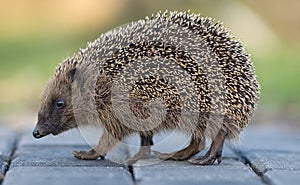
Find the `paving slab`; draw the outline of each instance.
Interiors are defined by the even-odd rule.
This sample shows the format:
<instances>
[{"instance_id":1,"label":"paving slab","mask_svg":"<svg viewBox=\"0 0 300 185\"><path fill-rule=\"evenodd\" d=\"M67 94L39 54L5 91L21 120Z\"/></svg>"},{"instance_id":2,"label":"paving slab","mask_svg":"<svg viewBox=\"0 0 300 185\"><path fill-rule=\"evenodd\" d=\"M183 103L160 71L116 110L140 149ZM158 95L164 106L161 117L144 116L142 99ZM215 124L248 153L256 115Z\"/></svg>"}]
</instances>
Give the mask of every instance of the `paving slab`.
<instances>
[{"instance_id":1,"label":"paving slab","mask_svg":"<svg viewBox=\"0 0 300 185\"><path fill-rule=\"evenodd\" d=\"M0 127L0 158L4 160L8 160L13 150L17 135L18 134L14 131L10 129L6 128Z\"/></svg>"},{"instance_id":2,"label":"paving slab","mask_svg":"<svg viewBox=\"0 0 300 185\"><path fill-rule=\"evenodd\" d=\"M88 150L90 147L82 146L44 146L36 147L38 146L33 147L27 146L29 147L23 147L16 152L16 157L12 160L10 168L21 166L45 166L43 167L50 166L70 166L68 167L75 166L102 166L106 167L113 166L123 166L108 159L102 160L101 159L95 160L81 160L74 158L70 151L77 150Z\"/></svg>"},{"instance_id":3,"label":"paving slab","mask_svg":"<svg viewBox=\"0 0 300 185\"><path fill-rule=\"evenodd\" d=\"M224 159L220 165L207 166L203 166L191 165L186 162L164 162L156 163L152 162L151 165L140 164L140 165L134 168L135 177L139 185L156 184L158 185L163 184L187 184L191 185L195 184L199 185L200 184L263 184L259 176L257 176L254 172L241 162L233 159ZM149 163L149 160L143 160L138 163Z\"/></svg>"},{"instance_id":4,"label":"paving slab","mask_svg":"<svg viewBox=\"0 0 300 185\"><path fill-rule=\"evenodd\" d=\"M300 152L287 152L277 151L279 152L271 151L252 151L254 152L249 152L245 154L246 158L248 159L255 170L261 174L262 174L267 171L272 170L288 170L292 171L296 170L300 171Z\"/></svg>"},{"instance_id":5,"label":"paving slab","mask_svg":"<svg viewBox=\"0 0 300 185\"><path fill-rule=\"evenodd\" d=\"M265 125L257 125L253 126L250 126L244 129L240 136L240 142L238 146L239 149L244 152L256 150L280 151L295 152L300 152L300 130L298 129L281 126Z\"/></svg>"},{"instance_id":6,"label":"paving slab","mask_svg":"<svg viewBox=\"0 0 300 185\"><path fill-rule=\"evenodd\" d=\"M133 181L129 172L128 172L122 168L114 167L66 167L17 167L10 170L7 174L3 183L3 185L55 185L64 185L69 184L76 185L91 184L95 184L126 185L132 185Z\"/></svg>"},{"instance_id":7,"label":"paving slab","mask_svg":"<svg viewBox=\"0 0 300 185\"><path fill-rule=\"evenodd\" d=\"M90 138L86 139L88 135L82 135L81 131L73 130L57 136L50 135L40 139L34 139L30 132L24 133L20 139L16 153L16 158L12 162L12 167L17 166L24 166L28 165L32 166L47 165L57 166L55 165L76 166L85 166L91 164L95 164L91 161L85 161L79 160L74 158L71 152L75 150L89 150L98 143L99 133L95 134L96 133L92 131L88 133ZM124 164L124 162L128 156L126 145L119 144L112 150L107 154L106 159L109 159L110 161L106 160L102 161L101 160L97 161L95 165L101 165L97 163L100 163L103 165L114 165L110 162L114 161L116 163Z\"/></svg>"},{"instance_id":8,"label":"paving slab","mask_svg":"<svg viewBox=\"0 0 300 185\"><path fill-rule=\"evenodd\" d=\"M260 126L250 127L245 130L242 137L243 143L238 146L238 152L248 161L255 172L263 177L264 181L270 184L291 184L292 181L288 181L289 178L293 179L293 183L297 182L299 185L300 179L299 173L300 169L300 139L299 130L295 129L291 129L286 127L281 127L269 125L267 126ZM287 183L281 183L283 182L289 182Z\"/></svg>"},{"instance_id":9,"label":"paving slab","mask_svg":"<svg viewBox=\"0 0 300 185\"><path fill-rule=\"evenodd\" d=\"M9 159L13 151L15 142L16 141L17 133L10 129L6 128L0 127L0 182L4 175L5 173L8 168L8 165Z\"/></svg>"},{"instance_id":10,"label":"paving slab","mask_svg":"<svg viewBox=\"0 0 300 185\"><path fill-rule=\"evenodd\" d=\"M226 143L223 153L223 160L220 165L216 164L211 166L200 166L192 165L187 162L162 161L154 156L150 159L138 161L133 167L133 171L136 180L135 184L141 185L146 184L263 184L292 184L299 181L300 163L300 135L295 131L284 130L280 128L265 126L248 127L242 134L241 138L241 142L238 146ZM104 184L129 184L133 183L131 176L123 164L126 158L135 154L138 150L140 146L139 135L134 135L127 138L111 151L108 154L106 160L95 160L91 161L79 160L73 157L71 153L74 150L88 150L98 142L98 139L101 134L98 129L88 130L79 129L70 131L58 136L54 136L50 135L38 140L32 137L31 132L27 132L20 137L15 154L4 181L4 185L15 184L36 184L40 183L49 184L92 184L100 182ZM189 137L177 132L172 132L155 135L152 149L162 152L172 152L181 149L188 145L189 141ZM206 150L200 153L195 157L203 156L211 143L207 142ZM251 167L246 165L244 159L251 163ZM12 154L8 152L8 158ZM0 160L5 161L1 157Z\"/></svg>"},{"instance_id":11,"label":"paving slab","mask_svg":"<svg viewBox=\"0 0 300 185\"><path fill-rule=\"evenodd\" d=\"M299 185L300 179L300 171L279 170L278 170L269 170L271 171L267 171L264 175L264 180L268 183L274 185Z\"/></svg>"}]
</instances>

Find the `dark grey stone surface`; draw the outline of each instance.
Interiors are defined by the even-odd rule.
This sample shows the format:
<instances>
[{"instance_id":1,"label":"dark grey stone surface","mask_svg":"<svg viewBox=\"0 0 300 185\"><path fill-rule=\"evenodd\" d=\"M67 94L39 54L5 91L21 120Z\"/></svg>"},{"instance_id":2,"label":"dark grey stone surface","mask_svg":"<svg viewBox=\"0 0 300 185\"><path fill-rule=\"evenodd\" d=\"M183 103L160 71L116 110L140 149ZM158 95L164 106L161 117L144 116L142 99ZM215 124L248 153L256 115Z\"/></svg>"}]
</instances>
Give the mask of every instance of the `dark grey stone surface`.
<instances>
[{"instance_id":1,"label":"dark grey stone surface","mask_svg":"<svg viewBox=\"0 0 300 185\"><path fill-rule=\"evenodd\" d=\"M295 172L300 171L300 136L298 130L289 129L284 127L257 126L255 127L251 127L245 130L242 137L243 143L239 145L238 151L246 158L256 173L263 175L263 179L268 183L273 184L291 184L289 183L280 183L288 180L288 174L291 174L291 180L296 178ZM298 178L298 182L300 182L300 178Z\"/></svg>"},{"instance_id":2,"label":"dark grey stone surface","mask_svg":"<svg viewBox=\"0 0 300 185\"><path fill-rule=\"evenodd\" d=\"M129 185L133 184L133 182L130 174L122 168L114 167L49 167L17 167L10 170L9 171L2 185L65 185L70 184L75 185L93 184L116 185Z\"/></svg>"},{"instance_id":3,"label":"dark grey stone surface","mask_svg":"<svg viewBox=\"0 0 300 185\"><path fill-rule=\"evenodd\" d=\"M246 152L255 150L274 151L298 152L300 152L300 130L296 128L296 129L284 127L269 125L263 125L261 126L257 125L248 127L241 133L240 138L240 142L238 146L239 149L246 153Z\"/></svg>"},{"instance_id":4,"label":"dark grey stone surface","mask_svg":"<svg viewBox=\"0 0 300 185\"><path fill-rule=\"evenodd\" d=\"M0 160L0 183L1 181L4 177L4 175L8 167L8 163L5 161L1 159Z\"/></svg>"},{"instance_id":5,"label":"dark grey stone surface","mask_svg":"<svg viewBox=\"0 0 300 185\"><path fill-rule=\"evenodd\" d=\"M81 133L75 130L58 136L49 135L39 140L34 139L29 131L22 135L15 154L15 158L11 161L10 169L5 178L4 184L62 184L132 184L132 179L130 174L124 165L117 162L128 156L124 156L125 149L119 146L110 152L106 160L80 160L73 157L72 150L89 150L91 147L81 134Z\"/></svg>"},{"instance_id":6,"label":"dark grey stone surface","mask_svg":"<svg viewBox=\"0 0 300 185\"><path fill-rule=\"evenodd\" d=\"M246 156L249 161L250 161L251 165L261 173L264 173L265 171L272 170L289 170L293 171L296 170L300 171L300 152L285 152L277 151L279 152L271 151L255 151L247 153L246 152Z\"/></svg>"},{"instance_id":7,"label":"dark grey stone surface","mask_svg":"<svg viewBox=\"0 0 300 185\"><path fill-rule=\"evenodd\" d=\"M84 138L86 136L77 130L72 130L61 135L55 136L50 135L40 139L34 139L29 131L23 134L18 145L18 149L16 151L16 156L11 163L11 168L18 166L123 166L124 162L127 157L126 152L126 148L123 146L116 146L113 150L108 153L105 160L100 159L95 161L80 160L73 157L72 151L89 150L98 142L99 136L91 132L90 134L93 138L94 143L92 143L88 140Z\"/></svg>"},{"instance_id":8,"label":"dark grey stone surface","mask_svg":"<svg viewBox=\"0 0 300 185\"><path fill-rule=\"evenodd\" d=\"M299 185L300 181L300 171L296 170L298 171L292 170L294 171L288 170L270 170L264 174L264 180L268 183L274 185Z\"/></svg>"},{"instance_id":9,"label":"dark grey stone surface","mask_svg":"<svg viewBox=\"0 0 300 185\"><path fill-rule=\"evenodd\" d=\"M8 168L8 165L9 159L13 151L15 142L16 141L17 133L10 129L6 128L0 127L0 181L1 179Z\"/></svg>"},{"instance_id":10,"label":"dark grey stone surface","mask_svg":"<svg viewBox=\"0 0 300 185\"><path fill-rule=\"evenodd\" d=\"M161 161L153 155L151 159L141 160L134 165L133 170L136 180L135 184L139 185L148 184L267 184L298 184L300 175L300 136L296 130L287 130L274 127L257 126L247 128L242 134L240 144L236 145L226 143L223 153L223 160L220 165L216 164L211 166L200 166L192 165L187 162ZM92 130L83 130L79 129L68 132L58 136L49 135L44 138L37 140L31 136L31 132L27 132L20 137L15 154L4 181L4 185L17 184L95 184L131 184L134 182L127 168L123 165L126 158L133 155L138 151L140 143L138 134L127 138L108 153L106 160L98 160L88 161L75 159L71 152L74 150L88 150L93 146L97 144L101 132L97 129ZM189 142L189 137L176 132L161 134L155 136L153 149L162 152L172 152L180 149L186 146ZM6 168L9 157L13 148L15 136L5 131L0 132L0 164ZM199 157L203 156L211 144L207 142L206 150L194 157ZM251 166L247 166L246 162L250 162Z\"/></svg>"},{"instance_id":11,"label":"dark grey stone surface","mask_svg":"<svg viewBox=\"0 0 300 185\"><path fill-rule=\"evenodd\" d=\"M233 159L224 159L220 165L206 166L201 166L191 165L186 162L163 162L154 164L149 166L142 164L134 169L136 179L140 185L155 184L188 184L190 185L195 184L199 185L200 184L263 184L261 180L254 172L241 162ZM146 163L146 160L143 161Z\"/></svg>"},{"instance_id":12,"label":"dark grey stone surface","mask_svg":"<svg viewBox=\"0 0 300 185\"><path fill-rule=\"evenodd\" d=\"M0 127L0 157L1 159L7 161L10 156L13 150L15 141L16 141L17 133L14 131L10 129L6 128Z\"/></svg>"},{"instance_id":13,"label":"dark grey stone surface","mask_svg":"<svg viewBox=\"0 0 300 185\"><path fill-rule=\"evenodd\" d=\"M122 166L119 164L106 159L104 160L99 159L97 160L80 160L73 157L72 150L88 150L90 147L80 146L29 146L27 147L23 147L18 150L16 154L16 158L11 162L10 168L21 166L78 166L107 166L105 167L114 166Z\"/></svg>"}]
</instances>

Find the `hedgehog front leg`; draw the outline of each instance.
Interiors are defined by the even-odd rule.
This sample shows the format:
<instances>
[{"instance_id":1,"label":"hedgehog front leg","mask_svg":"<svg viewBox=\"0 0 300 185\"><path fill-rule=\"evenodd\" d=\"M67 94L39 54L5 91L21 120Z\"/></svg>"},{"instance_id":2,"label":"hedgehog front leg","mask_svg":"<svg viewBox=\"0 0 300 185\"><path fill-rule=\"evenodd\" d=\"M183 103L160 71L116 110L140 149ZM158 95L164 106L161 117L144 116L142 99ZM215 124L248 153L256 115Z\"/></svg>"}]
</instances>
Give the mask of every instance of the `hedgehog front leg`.
<instances>
[{"instance_id":1,"label":"hedgehog front leg","mask_svg":"<svg viewBox=\"0 0 300 185\"><path fill-rule=\"evenodd\" d=\"M86 160L94 160L100 157L102 158L103 160L108 151L112 149L121 139L120 140L115 138L115 137L104 129L102 136L100 138L98 145L92 148L91 150L87 151L73 151L72 153L76 158Z\"/></svg>"},{"instance_id":2,"label":"hedgehog front leg","mask_svg":"<svg viewBox=\"0 0 300 185\"><path fill-rule=\"evenodd\" d=\"M75 156L73 157L84 160L95 160L100 157L102 158L100 159L104 159L104 157L99 155L96 151L97 150L92 149L88 151L74 151L71 153Z\"/></svg>"},{"instance_id":3,"label":"hedgehog front leg","mask_svg":"<svg viewBox=\"0 0 300 185\"><path fill-rule=\"evenodd\" d=\"M131 165L135 163L140 159L146 159L150 157L151 149L152 144L153 146L153 139L152 141L153 136L151 135L146 136L141 133L140 134L141 144L138 152L134 156L127 159L126 162L127 165Z\"/></svg>"},{"instance_id":4,"label":"hedgehog front leg","mask_svg":"<svg viewBox=\"0 0 300 185\"><path fill-rule=\"evenodd\" d=\"M222 159L222 153L223 147L227 132L225 130L221 129L213 141L208 151L204 156L200 158L192 159L188 160L191 164L200 165L212 165L217 159L218 163L221 163Z\"/></svg>"},{"instance_id":5,"label":"hedgehog front leg","mask_svg":"<svg viewBox=\"0 0 300 185\"><path fill-rule=\"evenodd\" d=\"M152 152L162 160L170 160L181 161L186 160L190 158L195 155L201 151L205 148L205 139L201 140L202 139L195 139L193 136L192 138L189 145L185 148L181 150L175 152L169 153L161 153L157 151L154 151Z\"/></svg>"}]
</instances>

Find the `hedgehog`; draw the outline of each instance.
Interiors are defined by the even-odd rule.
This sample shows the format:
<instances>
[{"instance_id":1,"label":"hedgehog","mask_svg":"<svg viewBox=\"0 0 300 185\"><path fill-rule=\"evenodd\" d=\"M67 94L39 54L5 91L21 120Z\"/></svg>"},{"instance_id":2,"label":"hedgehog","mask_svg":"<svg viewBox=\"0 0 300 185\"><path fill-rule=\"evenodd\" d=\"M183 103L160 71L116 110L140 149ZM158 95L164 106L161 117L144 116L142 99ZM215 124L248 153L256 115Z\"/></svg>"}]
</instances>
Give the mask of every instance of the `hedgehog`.
<instances>
[{"instance_id":1,"label":"hedgehog","mask_svg":"<svg viewBox=\"0 0 300 185\"><path fill-rule=\"evenodd\" d=\"M158 151L152 151L156 156L163 160L188 160L191 164L204 165L211 165L215 162L221 163L224 140L238 140L239 134L248 124L256 107L259 95L259 87L252 62L242 43L234 37L228 29L224 28L223 24L211 18L188 12L166 11L114 29L103 34L73 56L66 59L58 66L54 74L47 84L42 95L38 113L38 121L33 132L34 138L40 138L50 134L56 135L73 128L88 125L100 126L103 131L98 144L89 151L72 151L75 158L86 160L93 160L105 157L107 153L126 137L138 133L141 141L140 148L137 154L127 159L127 164L133 164L140 159L149 158L154 134L171 130L182 132L191 138L188 146L180 150L169 153L162 153ZM207 138L212 140L208 152L202 157L193 157L205 148Z\"/></svg>"}]
</instances>

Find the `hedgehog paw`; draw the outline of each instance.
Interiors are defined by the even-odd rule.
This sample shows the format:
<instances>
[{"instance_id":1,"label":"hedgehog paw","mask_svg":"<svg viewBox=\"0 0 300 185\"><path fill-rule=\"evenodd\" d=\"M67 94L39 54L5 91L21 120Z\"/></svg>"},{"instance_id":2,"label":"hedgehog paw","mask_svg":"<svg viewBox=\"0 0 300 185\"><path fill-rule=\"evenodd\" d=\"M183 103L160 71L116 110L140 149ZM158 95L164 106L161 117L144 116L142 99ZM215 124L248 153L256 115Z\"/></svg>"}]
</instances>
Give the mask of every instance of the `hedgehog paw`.
<instances>
[{"instance_id":1,"label":"hedgehog paw","mask_svg":"<svg viewBox=\"0 0 300 185\"><path fill-rule=\"evenodd\" d=\"M194 155L200 151L193 152L195 151L184 151L182 150L180 151L169 153L161 153L157 151L153 151L153 152L159 159L164 160L170 160L181 161L186 160L190 158Z\"/></svg>"},{"instance_id":2,"label":"hedgehog paw","mask_svg":"<svg viewBox=\"0 0 300 185\"><path fill-rule=\"evenodd\" d=\"M194 138L192 138L189 145L185 148L181 150L175 152L169 153L161 153L157 151L153 151L154 154L162 160L170 160L181 161L186 160L190 158L195 155L201 151L205 148L205 140L202 141Z\"/></svg>"},{"instance_id":3,"label":"hedgehog paw","mask_svg":"<svg viewBox=\"0 0 300 185\"><path fill-rule=\"evenodd\" d=\"M216 160L218 161L218 163L219 165L222 161L222 151L218 152L214 155L205 155L204 157L200 158L192 159L188 160L191 164L200 165L213 165Z\"/></svg>"},{"instance_id":4,"label":"hedgehog paw","mask_svg":"<svg viewBox=\"0 0 300 185\"><path fill-rule=\"evenodd\" d=\"M92 149L88 151L74 151L71 153L75 156L73 157L84 160L95 160L99 157L101 157L101 159L105 159L97 153L94 149Z\"/></svg>"},{"instance_id":5,"label":"hedgehog paw","mask_svg":"<svg viewBox=\"0 0 300 185\"><path fill-rule=\"evenodd\" d=\"M139 152L132 157L131 157L126 160L126 164L129 165L131 165L137 162L138 160L143 159L148 159L150 156L150 146L141 146Z\"/></svg>"},{"instance_id":6,"label":"hedgehog paw","mask_svg":"<svg viewBox=\"0 0 300 185\"><path fill-rule=\"evenodd\" d=\"M174 152L170 153L161 153L157 151L153 151L154 154L162 160L170 160L181 161L186 160L190 158L198 153L203 149L198 147L198 143L197 145L192 145L190 144L189 146L179 151ZM204 144L205 146L205 143Z\"/></svg>"}]
</instances>

